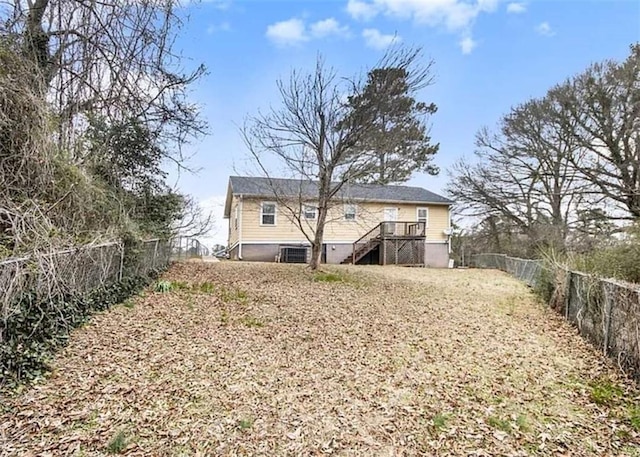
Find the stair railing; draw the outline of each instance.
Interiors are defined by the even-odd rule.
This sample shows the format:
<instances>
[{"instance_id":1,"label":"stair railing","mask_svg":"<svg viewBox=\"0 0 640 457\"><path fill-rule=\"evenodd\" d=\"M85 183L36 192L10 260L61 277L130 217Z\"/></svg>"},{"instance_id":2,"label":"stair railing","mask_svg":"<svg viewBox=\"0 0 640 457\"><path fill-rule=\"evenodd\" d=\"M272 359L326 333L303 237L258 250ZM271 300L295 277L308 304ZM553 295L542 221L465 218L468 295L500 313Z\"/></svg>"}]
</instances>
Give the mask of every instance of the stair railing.
<instances>
[{"instance_id":1,"label":"stair railing","mask_svg":"<svg viewBox=\"0 0 640 457\"><path fill-rule=\"evenodd\" d=\"M352 264L356 264L356 254L360 248L367 245L374 239L380 236L380 231L383 223L380 223L374 227L353 243ZM372 235L375 233L375 236Z\"/></svg>"}]
</instances>

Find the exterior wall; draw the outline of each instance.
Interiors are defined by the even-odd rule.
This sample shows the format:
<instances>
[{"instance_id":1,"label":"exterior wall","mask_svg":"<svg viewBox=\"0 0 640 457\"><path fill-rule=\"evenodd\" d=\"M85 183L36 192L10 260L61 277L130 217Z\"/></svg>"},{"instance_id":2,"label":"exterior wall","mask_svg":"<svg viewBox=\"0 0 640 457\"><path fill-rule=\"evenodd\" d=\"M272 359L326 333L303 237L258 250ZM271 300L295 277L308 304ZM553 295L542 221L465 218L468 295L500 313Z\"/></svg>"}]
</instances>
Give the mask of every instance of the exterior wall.
<instances>
[{"instance_id":1,"label":"exterior wall","mask_svg":"<svg viewBox=\"0 0 640 457\"><path fill-rule=\"evenodd\" d=\"M325 243L351 243L358 239L384 219L384 208L398 208L398 221L417 221L417 207L428 207L427 241L446 241L445 229L449 228L449 210L447 206L441 205L426 205L367 202L358 205L356 221L345 221L343 215L343 205L338 205L330 210L324 238ZM307 241L300 229L293 222L287 218L287 210L278 205L275 226L261 226L260 215L261 202L270 200L266 199L245 199L242 203L241 227L242 231L241 235L242 243L261 242L273 241L282 243ZM232 227L234 223L236 198L234 197L230 222ZM237 235L230 231L230 242L231 246L237 239Z\"/></svg>"},{"instance_id":2,"label":"exterior wall","mask_svg":"<svg viewBox=\"0 0 640 457\"><path fill-rule=\"evenodd\" d=\"M274 262L279 252L279 244L243 244L242 249L242 259L248 261Z\"/></svg>"},{"instance_id":3,"label":"exterior wall","mask_svg":"<svg viewBox=\"0 0 640 457\"><path fill-rule=\"evenodd\" d=\"M281 246L297 246L294 244L280 244L276 243L256 244L243 244L242 249L242 257L244 261L274 262ZM331 264L338 264L351 254L353 248L351 243L347 244L327 244L326 259L326 263ZM238 248L236 247L230 251L230 258L233 260L238 260L237 255ZM307 255L311 255L310 247Z\"/></svg>"},{"instance_id":4,"label":"exterior wall","mask_svg":"<svg viewBox=\"0 0 640 457\"><path fill-rule=\"evenodd\" d=\"M353 243L347 243L335 244L328 242L330 243L326 243L326 264L338 264L350 255L353 251Z\"/></svg>"},{"instance_id":5,"label":"exterior wall","mask_svg":"<svg viewBox=\"0 0 640 457\"><path fill-rule=\"evenodd\" d=\"M425 243L425 266L429 267L442 268L448 268L449 260L449 248L447 243Z\"/></svg>"},{"instance_id":6,"label":"exterior wall","mask_svg":"<svg viewBox=\"0 0 640 457\"><path fill-rule=\"evenodd\" d=\"M273 244L243 244L242 252L243 254L243 260L251 261L274 262L279 252L280 244L275 243ZM425 243L425 266L439 268L447 268L449 261L448 245L445 243ZM326 259L328 264L338 264L348 256L352 251L352 244L329 244L327 246L327 257ZM237 261L238 248L236 247L230 251L230 258ZM335 250L331 248L335 245Z\"/></svg>"},{"instance_id":7,"label":"exterior wall","mask_svg":"<svg viewBox=\"0 0 640 457\"><path fill-rule=\"evenodd\" d=\"M246 261L265 262L275 262L277 256L280 252L280 248L286 246L298 247L298 245L292 244L243 244L242 249L242 260ZM299 247L307 247L307 261L309 260L310 250L310 246L305 246L303 245Z\"/></svg>"}]
</instances>

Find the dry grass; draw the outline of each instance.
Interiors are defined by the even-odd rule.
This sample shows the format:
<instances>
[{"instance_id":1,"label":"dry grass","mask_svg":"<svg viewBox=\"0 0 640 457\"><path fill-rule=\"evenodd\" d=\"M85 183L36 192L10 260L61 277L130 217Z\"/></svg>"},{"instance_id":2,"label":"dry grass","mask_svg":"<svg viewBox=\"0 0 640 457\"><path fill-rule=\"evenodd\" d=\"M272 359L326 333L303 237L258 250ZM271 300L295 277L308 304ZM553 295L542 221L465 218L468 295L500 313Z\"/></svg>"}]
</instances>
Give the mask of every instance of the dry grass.
<instances>
[{"instance_id":1,"label":"dry grass","mask_svg":"<svg viewBox=\"0 0 640 457\"><path fill-rule=\"evenodd\" d=\"M53 376L40 384L6 398L0 414L0 455L249 455L335 455L346 456L477 455L639 455L640 437L632 417L639 393L557 316L536 303L525 287L501 273L489 271L459 271L369 267L328 269L340 276L341 281L321 281L301 266L223 262L215 264L175 265L164 279L192 286L164 292L149 292L96 318L74 333L68 347L55 359Z\"/></svg>"}]
</instances>

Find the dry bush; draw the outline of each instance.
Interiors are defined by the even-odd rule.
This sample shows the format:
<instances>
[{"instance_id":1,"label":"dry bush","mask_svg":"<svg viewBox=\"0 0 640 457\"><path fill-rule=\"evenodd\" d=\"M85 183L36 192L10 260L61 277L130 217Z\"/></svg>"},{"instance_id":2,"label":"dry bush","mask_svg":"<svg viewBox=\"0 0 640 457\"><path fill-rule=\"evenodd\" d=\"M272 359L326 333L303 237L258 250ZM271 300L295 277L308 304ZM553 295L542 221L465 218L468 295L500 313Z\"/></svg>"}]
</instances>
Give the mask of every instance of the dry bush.
<instances>
[{"instance_id":1,"label":"dry bush","mask_svg":"<svg viewBox=\"0 0 640 457\"><path fill-rule=\"evenodd\" d=\"M15 251L18 245L35 240L50 232L53 227L47 215L49 208L41 203L53 186L53 148L50 140L48 110L33 76L35 70L12 49L9 43L0 43L0 237L0 244L4 250Z\"/></svg>"},{"instance_id":2,"label":"dry bush","mask_svg":"<svg viewBox=\"0 0 640 457\"><path fill-rule=\"evenodd\" d=\"M91 177L79 166L73 164L68 153L56 146L55 118L49 109L36 75L36 69L16 52L10 42L0 42L0 257L22 254L35 251L50 251L65 246L90 243L100 240L112 239L127 226L127 217L120 203L111 190Z\"/></svg>"}]
</instances>

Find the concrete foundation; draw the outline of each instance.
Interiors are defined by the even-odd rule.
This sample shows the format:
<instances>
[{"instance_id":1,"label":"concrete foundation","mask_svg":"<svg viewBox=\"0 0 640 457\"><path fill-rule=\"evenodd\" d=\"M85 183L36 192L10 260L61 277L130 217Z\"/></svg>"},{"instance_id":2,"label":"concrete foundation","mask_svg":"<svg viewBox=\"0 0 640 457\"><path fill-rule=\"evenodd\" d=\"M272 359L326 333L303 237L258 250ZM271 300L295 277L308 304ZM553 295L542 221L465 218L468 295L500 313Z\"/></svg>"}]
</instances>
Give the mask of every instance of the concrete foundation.
<instances>
[{"instance_id":1,"label":"concrete foundation","mask_svg":"<svg viewBox=\"0 0 640 457\"><path fill-rule=\"evenodd\" d=\"M242 244L242 260L248 261L269 262L275 262L276 258L280 251L280 246L306 246L303 244L298 245L292 244L281 245L279 244ZM445 243L424 243L424 262L426 267L444 268L448 268L449 258L448 245ZM352 243L332 243L330 242L325 244L326 248L326 264L339 264L352 253L353 247ZM235 260L239 260L239 250L237 246L230 251L230 259ZM310 248L307 244L308 250L308 257L312 253Z\"/></svg>"}]
</instances>

